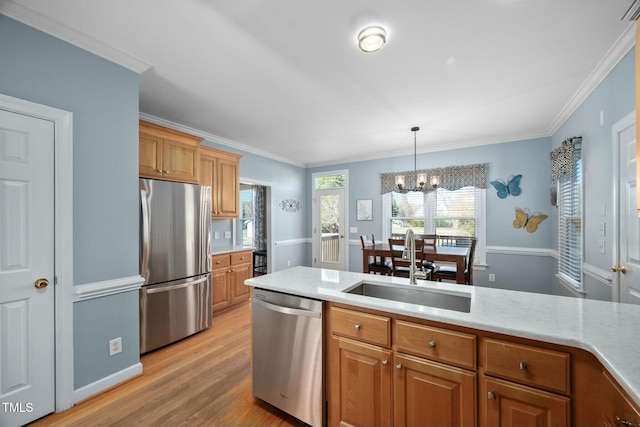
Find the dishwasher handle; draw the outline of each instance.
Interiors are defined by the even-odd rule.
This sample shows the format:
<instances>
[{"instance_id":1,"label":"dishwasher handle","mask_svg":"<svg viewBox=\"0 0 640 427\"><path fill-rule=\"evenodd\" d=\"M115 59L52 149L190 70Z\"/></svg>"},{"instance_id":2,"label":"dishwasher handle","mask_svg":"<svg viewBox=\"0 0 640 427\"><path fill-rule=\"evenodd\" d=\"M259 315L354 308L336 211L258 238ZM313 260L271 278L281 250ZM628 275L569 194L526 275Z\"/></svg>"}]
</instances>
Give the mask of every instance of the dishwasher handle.
<instances>
[{"instance_id":1,"label":"dishwasher handle","mask_svg":"<svg viewBox=\"0 0 640 427\"><path fill-rule=\"evenodd\" d=\"M291 315L309 317L320 318L322 317L322 313L318 311L310 310L299 308L294 308L282 306L270 303L260 299L254 298L253 297L252 302L262 306L267 309L277 312Z\"/></svg>"}]
</instances>

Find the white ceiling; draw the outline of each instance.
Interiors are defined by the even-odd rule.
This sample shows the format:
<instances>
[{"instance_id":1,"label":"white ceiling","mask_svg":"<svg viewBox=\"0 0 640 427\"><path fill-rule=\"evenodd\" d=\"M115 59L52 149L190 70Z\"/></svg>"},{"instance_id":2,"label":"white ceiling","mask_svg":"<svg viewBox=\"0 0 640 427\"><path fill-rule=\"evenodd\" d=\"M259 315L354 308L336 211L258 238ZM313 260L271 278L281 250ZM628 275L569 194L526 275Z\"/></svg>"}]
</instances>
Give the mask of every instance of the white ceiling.
<instances>
[{"instance_id":1,"label":"white ceiling","mask_svg":"<svg viewBox=\"0 0 640 427\"><path fill-rule=\"evenodd\" d=\"M178 125L226 144L305 167L413 153L412 126L419 126L418 153L551 135L633 44L634 23L621 20L633 0L332 0L0 0L0 12L140 72L140 109L143 117ZM366 54L358 50L355 36L366 24L382 24L388 31L387 45L379 52Z\"/></svg>"}]
</instances>

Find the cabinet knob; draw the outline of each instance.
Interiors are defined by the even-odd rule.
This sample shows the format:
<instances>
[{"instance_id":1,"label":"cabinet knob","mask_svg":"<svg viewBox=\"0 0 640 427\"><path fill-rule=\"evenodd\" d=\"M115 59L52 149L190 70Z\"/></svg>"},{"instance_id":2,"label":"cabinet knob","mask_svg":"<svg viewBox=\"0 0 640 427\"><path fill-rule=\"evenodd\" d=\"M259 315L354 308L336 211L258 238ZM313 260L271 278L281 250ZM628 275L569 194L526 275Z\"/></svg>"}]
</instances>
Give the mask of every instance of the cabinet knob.
<instances>
[{"instance_id":1,"label":"cabinet knob","mask_svg":"<svg viewBox=\"0 0 640 427\"><path fill-rule=\"evenodd\" d=\"M529 371L530 367L528 363L524 361L521 361L519 365L520 370L525 371Z\"/></svg>"},{"instance_id":2,"label":"cabinet knob","mask_svg":"<svg viewBox=\"0 0 640 427\"><path fill-rule=\"evenodd\" d=\"M488 394L488 399L492 400L496 400L496 395L494 391L489 391Z\"/></svg>"},{"instance_id":3,"label":"cabinet knob","mask_svg":"<svg viewBox=\"0 0 640 427\"><path fill-rule=\"evenodd\" d=\"M359 324L355 324L354 326L355 330L359 330L361 325Z\"/></svg>"},{"instance_id":4,"label":"cabinet knob","mask_svg":"<svg viewBox=\"0 0 640 427\"><path fill-rule=\"evenodd\" d=\"M436 346L436 342L435 340L431 340L430 342L429 340L429 345L431 348L435 348Z\"/></svg>"},{"instance_id":5,"label":"cabinet knob","mask_svg":"<svg viewBox=\"0 0 640 427\"><path fill-rule=\"evenodd\" d=\"M403 368L402 367L402 365L400 364L396 364L396 368L399 369Z\"/></svg>"},{"instance_id":6,"label":"cabinet knob","mask_svg":"<svg viewBox=\"0 0 640 427\"><path fill-rule=\"evenodd\" d=\"M387 359L383 359L385 360L381 360L383 361L381 362L383 365L387 365L388 364L388 360Z\"/></svg>"}]
</instances>

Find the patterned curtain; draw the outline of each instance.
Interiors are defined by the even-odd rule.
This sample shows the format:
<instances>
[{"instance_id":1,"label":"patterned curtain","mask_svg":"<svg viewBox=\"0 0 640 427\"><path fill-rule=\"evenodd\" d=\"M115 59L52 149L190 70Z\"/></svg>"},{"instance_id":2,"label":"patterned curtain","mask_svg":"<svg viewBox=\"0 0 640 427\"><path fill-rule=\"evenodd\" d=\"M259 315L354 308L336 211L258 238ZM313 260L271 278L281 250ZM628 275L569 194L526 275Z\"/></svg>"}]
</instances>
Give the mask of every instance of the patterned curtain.
<instances>
[{"instance_id":1,"label":"patterned curtain","mask_svg":"<svg viewBox=\"0 0 640 427\"><path fill-rule=\"evenodd\" d=\"M573 153L575 144L581 144L582 137L574 137L566 139L562 142L561 146L555 149L550 153L551 169L551 182L557 182L561 176L566 174L573 175L574 173L574 168Z\"/></svg>"},{"instance_id":2,"label":"patterned curtain","mask_svg":"<svg viewBox=\"0 0 640 427\"><path fill-rule=\"evenodd\" d=\"M262 186L256 185L252 186L254 197L254 230L255 250L266 250L265 218L265 209L266 187Z\"/></svg>"},{"instance_id":3,"label":"patterned curtain","mask_svg":"<svg viewBox=\"0 0 640 427\"><path fill-rule=\"evenodd\" d=\"M427 176L426 183L427 188L433 177L438 177L439 181L438 187L453 191L464 187L471 186L478 188L487 188L487 164L475 164L473 165L456 166L423 170L402 172L386 173L381 174L382 190L382 194L388 193L396 190L395 180L397 175L404 175L407 186L412 187L416 181L416 174L424 173Z\"/></svg>"}]
</instances>

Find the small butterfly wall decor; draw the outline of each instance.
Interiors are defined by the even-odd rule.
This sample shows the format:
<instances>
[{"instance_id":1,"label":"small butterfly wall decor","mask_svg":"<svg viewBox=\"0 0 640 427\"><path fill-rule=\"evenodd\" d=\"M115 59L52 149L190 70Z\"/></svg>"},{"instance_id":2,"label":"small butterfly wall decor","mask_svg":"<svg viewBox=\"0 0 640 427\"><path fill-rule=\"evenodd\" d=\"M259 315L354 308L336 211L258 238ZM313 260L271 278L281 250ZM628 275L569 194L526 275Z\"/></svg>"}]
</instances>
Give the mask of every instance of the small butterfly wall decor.
<instances>
[{"instance_id":1,"label":"small butterfly wall decor","mask_svg":"<svg viewBox=\"0 0 640 427\"><path fill-rule=\"evenodd\" d=\"M516 217L513 223L513 227L517 229L525 229L528 233L533 233L538 230L538 225L546 219L548 218L548 215L538 213L538 214L529 215L528 210L526 210L516 207L515 212Z\"/></svg>"},{"instance_id":2,"label":"small butterfly wall decor","mask_svg":"<svg viewBox=\"0 0 640 427\"><path fill-rule=\"evenodd\" d=\"M505 199L508 195L517 196L521 194L521 189L519 185L523 175L519 174L517 175L509 177L506 183L501 179L489 182L497 191L497 196L501 199Z\"/></svg>"}]
</instances>

